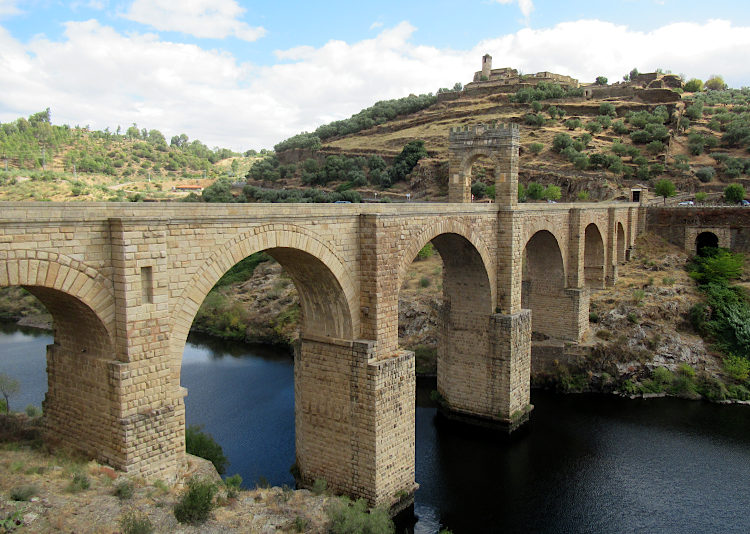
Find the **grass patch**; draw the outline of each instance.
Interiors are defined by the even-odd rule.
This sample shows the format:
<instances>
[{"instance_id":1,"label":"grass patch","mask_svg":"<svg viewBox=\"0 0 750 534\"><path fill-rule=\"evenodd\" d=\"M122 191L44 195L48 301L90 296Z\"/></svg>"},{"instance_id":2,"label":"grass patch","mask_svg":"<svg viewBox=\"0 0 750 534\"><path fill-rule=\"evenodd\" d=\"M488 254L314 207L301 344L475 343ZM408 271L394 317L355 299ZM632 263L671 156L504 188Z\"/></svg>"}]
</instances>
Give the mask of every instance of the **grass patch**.
<instances>
[{"instance_id":1,"label":"grass patch","mask_svg":"<svg viewBox=\"0 0 750 534\"><path fill-rule=\"evenodd\" d=\"M200 524L205 522L208 518L214 506L213 499L217 491L216 485L207 481L194 478L188 482L188 487L179 500L174 506L173 511L174 515L178 522L192 524Z\"/></svg>"}]
</instances>

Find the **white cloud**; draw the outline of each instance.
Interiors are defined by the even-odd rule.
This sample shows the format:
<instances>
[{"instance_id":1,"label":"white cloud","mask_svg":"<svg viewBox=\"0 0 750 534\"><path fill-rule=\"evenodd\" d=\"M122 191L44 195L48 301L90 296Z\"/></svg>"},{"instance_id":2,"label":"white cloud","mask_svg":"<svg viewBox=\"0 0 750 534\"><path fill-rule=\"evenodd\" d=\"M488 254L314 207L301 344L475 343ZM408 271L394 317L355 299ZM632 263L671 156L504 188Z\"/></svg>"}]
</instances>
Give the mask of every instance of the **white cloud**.
<instances>
[{"instance_id":1,"label":"white cloud","mask_svg":"<svg viewBox=\"0 0 750 534\"><path fill-rule=\"evenodd\" d=\"M496 67L511 66L528 73L547 70L591 81L601 74L615 82L636 66L642 73L660 67L704 79L714 73L722 74L731 87L750 85L750 76L740 60L750 45L750 28L734 26L728 21L672 24L649 32L636 32L625 26L594 20L570 22L544 29L522 29L516 33L482 41L470 50L441 49L412 43L415 28L406 22L379 32L375 37L352 43L332 40L320 47L302 46L276 52L277 64L260 68L239 61L229 53L161 40L156 34L123 34L94 20L67 23L64 36L58 42L39 38L27 44L19 42L0 26L0 70L3 74L3 97L0 101L0 121L7 121L51 107L54 123L89 124L96 129L136 123L141 127L160 129L167 137L183 132L212 146L225 146L238 150L267 147L291 135L352 114L380 100L451 87L457 81L468 82L480 67L481 56L489 51Z\"/></svg>"},{"instance_id":2,"label":"white cloud","mask_svg":"<svg viewBox=\"0 0 750 534\"><path fill-rule=\"evenodd\" d=\"M494 0L495 2L506 5L511 3L518 2L519 8L522 13L527 20L534 9L533 2L532 0Z\"/></svg>"},{"instance_id":3,"label":"white cloud","mask_svg":"<svg viewBox=\"0 0 750 534\"><path fill-rule=\"evenodd\" d=\"M234 0L184 0L177 2L170 0L135 0L123 17L152 27L161 31L173 31L185 33L201 38L224 38L232 35L246 41L254 41L264 36L267 31L261 27L252 27L238 19L246 11Z\"/></svg>"},{"instance_id":4,"label":"white cloud","mask_svg":"<svg viewBox=\"0 0 750 534\"><path fill-rule=\"evenodd\" d=\"M382 22L376 21L372 23L369 28L371 30L378 28L383 27L384 24Z\"/></svg>"},{"instance_id":5,"label":"white cloud","mask_svg":"<svg viewBox=\"0 0 750 534\"><path fill-rule=\"evenodd\" d=\"M17 15L23 12L17 7L18 1L16 0L0 0L0 17Z\"/></svg>"}]
</instances>

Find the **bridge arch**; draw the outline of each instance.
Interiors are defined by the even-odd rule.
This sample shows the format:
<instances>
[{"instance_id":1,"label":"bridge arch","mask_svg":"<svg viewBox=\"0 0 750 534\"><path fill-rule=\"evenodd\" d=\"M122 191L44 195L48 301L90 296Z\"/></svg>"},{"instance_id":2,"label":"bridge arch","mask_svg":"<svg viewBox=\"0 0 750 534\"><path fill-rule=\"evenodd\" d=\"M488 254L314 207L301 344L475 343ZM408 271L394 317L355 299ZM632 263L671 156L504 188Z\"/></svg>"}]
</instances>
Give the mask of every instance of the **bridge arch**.
<instances>
[{"instance_id":1,"label":"bridge arch","mask_svg":"<svg viewBox=\"0 0 750 534\"><path fill-rule=\"evenodd\" d=\"M605 251L603 237L598 227L595 223L591 223L586 226L584 233L584 280L587 287L600 289L605 287L605 281L606 277L605 268Z\"/></svg>"},{"instance_id":2,"label":"bridge arch","mask_svg":"<svg viewBox=\"0 0 750 534\"><path fill-rule=\"evenodd\" d=\"M14 251L14 257L0 262L0 286L21 286L41 301L53 318L54 342L47 347L47 371L48 389L42 405L46 430L52 439L99 460L117 464L120 451L113 451L110 439L113 428L117 428L117 414L119 409L110 379L111 366L115 353L112 333L115 309L112 291L96 270L82 262L61 254L30 251Z\"/></svg>"},{"instance_id":3,"label":"bridge arch","mask_svg":"<svg viewBox=\"0 0 750 534\"><path fill-rule=\"evenodd\" d=\"M491 306L496 303L497 289L496 264L486 244L469 224L450 219L438 221L424 228L410 243L401 258L398 270L398 288L402 285L410 266L420 250L432 240L445 263L447 256L456 256L452 252L464 247L472 254L471 260L477 269L480 264L488 279L489 294L491 298ZM440 236L446 236L436 241L434 240Z\"/></svg>"},{"instance_id":4,"label":"bridge arch","mask_svg":"<svg viewBox=\"0 0 750 534\"><path fill-rule=\"evenodd\" d=\"M622 222L617 221L616 227L616 263L623 264L626 260L626 251L628 244L626 243L625 236L624 228Z\"/></svg>"},{"instance_id":5,"label":"bridge arch","mask_svg":"<svg viewBox=\"0 0 750 534\"><path fill-rule=\"evenodd\" d=\"M560 303L564 298L565 283L566 279L563 257L558 241L554 234L548 230L538 230L528 240L523 251L522 284L522 307L532 311L532 331L546 336L564 338L566 332L563 326L561 316Z\"/></svg>"},{"instance_id":6,"label":"bridge arch","mask_svg":"<svg viewBox=\"0 0 750 534\"><path fill-rule=\"evenodd\" d=\"M341 259L324 243L302 228L285 224L269 224L242 234L218 246L187 283L173 310L172 346L173 368L178 373L186 339L193 320L204 299L219 279L232 267L245 258L257 252L266 252L280 263L289 274L298 290L302 312L304 333L308 332L320 336L341 339L352 339L359 330L358 316L352 311L358 309L356 305L358 297L353 278Z\"/></svg>"}]
</instances>

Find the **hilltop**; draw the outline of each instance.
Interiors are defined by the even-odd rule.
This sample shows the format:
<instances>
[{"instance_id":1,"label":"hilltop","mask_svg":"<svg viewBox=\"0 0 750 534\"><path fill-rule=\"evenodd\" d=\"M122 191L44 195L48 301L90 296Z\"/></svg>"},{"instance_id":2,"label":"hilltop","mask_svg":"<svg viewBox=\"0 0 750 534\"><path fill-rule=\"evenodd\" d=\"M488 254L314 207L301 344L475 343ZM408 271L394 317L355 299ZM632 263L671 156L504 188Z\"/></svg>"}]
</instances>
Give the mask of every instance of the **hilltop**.
<instances>
[{"instance_id":1,"label":"hilltop","mask_svg":"<svg viewBox=\"0 0 750 534\"><path fill-rule=\"evenodd\" d=\"M678 191L720 195L728 182L739 181L748 185L750 134L750 89L700 91L703 83L695 79L686 84L673 74L631 72L625 81L609 85L602 78L588 85L568 77L547 72L524 76L508 68L492 70L485 81L480 70L465 88L458 82L453 89L441 89L437 95L414 95L396 100L380 102L348 119L321 126L314 133L302 133L276 145L269 168L283 169L285 178L257 171L250 181L272 187L292 187L309 184L370 192L381 190L386 194L431 200L446 200L447 190L448 132L451 127L479 124L518 123L521 132L520 181L525 186L532 182L560 187L562 200L597 200L627 198L627 189L638 183L647 185L666 178L675 183ZM423 141L426 154L404 180L393 180L386 168L410 142ZM474 181L491 187L489 168L480 161L473 169ZM344 172L328 172L328 162L333 156L336 168L351 167ZM376 158L382 158L383 163L370 164Z\"/></svg>"}]
</instances>

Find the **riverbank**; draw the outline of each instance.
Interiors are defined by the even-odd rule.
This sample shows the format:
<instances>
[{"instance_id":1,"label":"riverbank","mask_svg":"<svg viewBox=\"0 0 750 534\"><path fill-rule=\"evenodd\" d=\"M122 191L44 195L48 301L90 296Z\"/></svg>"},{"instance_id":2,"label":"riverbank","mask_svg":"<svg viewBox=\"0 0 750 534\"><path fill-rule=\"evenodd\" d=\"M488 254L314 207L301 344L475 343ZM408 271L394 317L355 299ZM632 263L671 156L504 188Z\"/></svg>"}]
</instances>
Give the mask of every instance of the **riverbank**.
<instances>
[{"instance_id":1,"label":"riverbank","mask_svg":"<svg viewBox=\"0 0 750 534\"><path fill-rule=\"evenodd\" d=\"M39 420L30 420L22 415L13 415L17 422L9 422L9 416L0 417L0 532L34 533L73 532L77 533L126 532L136 519L147 520L155 532L168 532L184 534L205 533L327 532L329 520L325 510L335 498L323 494L315 495L309 491L284 488L258 488L251 490L238 490L234 496L220 481L212 465L205 460L189 456L176 485L169 486L163 482L148 483L138 478L130 477L107 466L70 455L63 450L51 450L39 440ZM192 476L199 476L217 483L219 490L215 499L216 505L205 524L195 525L181 524L175 519L173 508L180 498L186 483Z\"/></svg>"}]
</instances>

